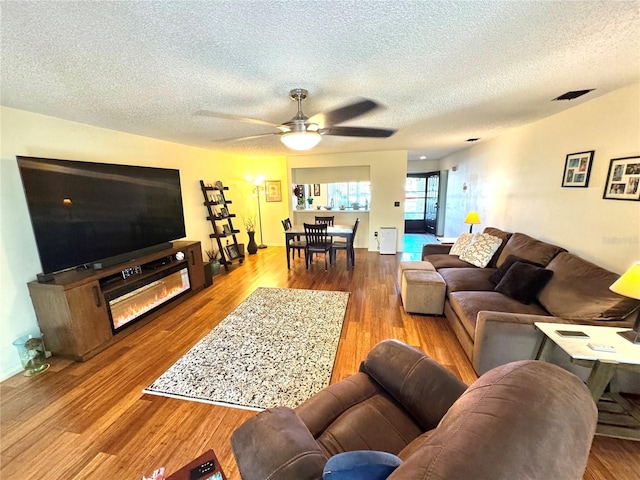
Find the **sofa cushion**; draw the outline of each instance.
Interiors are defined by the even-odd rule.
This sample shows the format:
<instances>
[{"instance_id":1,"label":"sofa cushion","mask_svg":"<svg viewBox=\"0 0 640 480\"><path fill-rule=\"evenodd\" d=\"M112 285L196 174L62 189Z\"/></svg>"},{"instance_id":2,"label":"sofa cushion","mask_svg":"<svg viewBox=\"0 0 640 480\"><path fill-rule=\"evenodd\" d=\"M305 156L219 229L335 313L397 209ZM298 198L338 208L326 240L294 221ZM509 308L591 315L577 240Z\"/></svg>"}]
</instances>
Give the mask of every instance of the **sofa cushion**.
<instances>
[{"instance_id":1,"label":"sofa cushion","mask_svg":"<svg viewBox=\"0 0 640 480\"><path fill-rule=\"evenodd\" d=\"M618 295L609 290L609 286L618 279L619 275L604 269L577 256L569 253L561 253L549 263L546 268L554 272L553 276L538 296L538 300L551 314L564 318L576 320L588 319L611 320L620 320L629 315L640 303L636 300Z\"/></svg>"},{"instance_id":2,"label":"sofa cushion","mask_svg":"<svg viewBox=\"0 0 640 480\"><path fill-rule=\"evenodd\" d=\"M523 262L515 262L509 269L497 285L495 290L523 303L528 304L535 300L537 295L550 279L553 274L552 271Z\"/></svg>"},{"instance_id":3,"label":"sofa cushion","mask_svg":"<svg viewBox=\"0 0 640 480\"><path fill-rule=\"evenodd\" d=\"M423 431L411 415L389 395L381 389L380 393L351 407L327 427L316 439L318 444L327 457L346 451L363 450L378 450L390 452L395 454L406 448L409 443L420 435ZM387 426L389 430L379 428L383 424Z\"/></svg>"},{"instance_id":4,"label":"sofa cushion","mask_svg":"<svg viewBox=\"0 0 640 480\"><path fill-rule=\"evenodd\" d=\"M424 260L426 256L436 254L449 254L452 246L451 244L424 244L422 248L422 260Z\"/></svg>"},{"instance_id":5,"label":"sofa cushion","mask_svg":"<svg viewBox=\"0 0 640 480\"><path fill-rule=\"evenodd\" d=\"M512 313L520 313L538 315L549 315L538 303L524 304L499 292L491 291L479 292L481 291L463 291L449 293L448 298L452 309L460 320L465 329L471 338L474 339L478 312L482 310Z\"/></svg>"},{"instance_id":6,"label":"sofa cushion","mask_svg":"<svg viewBox=\"0 0 640 480\"><path fill-rule=\"evenodd\" d=\"M470 244L460 255L460 259L468 262L478 267L482 268L486 267L502 243L501 239L485 233L481 233L476 235Z\"/></svg>"},{"instance_id":7,"label":"sofa cushion","mask_svg":"<svg viewBox=\"0 0 640 480\"><path fill-rule=\"evenodd\" d=\"M496 269L489 268L446 268L439 271L447 286L447 291L451 292L462 291L493 291L496 285L488 279Z\"/></svg>"},{"instance_id":8,"label":"sofa cushion","mask_svg":"<svg viewBox=\"0 0 640 480\"><path fill-rule=\"evenodd\" d=\"M460 255L470 244L474 240L474 235L471 233L463 233L459 235L456 241L451 248L448 254L455 255Z\"/></svg>"},{"instance_id":9,"label":"sofa cushion","mask_svg":"<svg viewBox=\"0 0 640 480\"><path fill-rule=\"evenodd\" d=\"M515 255L545 267L558 253L567 251L561 247L546 243L528 236L528 235L520 233L514 233L509 239L495 265L499 268L504 262L509 255Z\"/></svg>"},{"instance_id":10,"label":"sofa cushion","mask_svg":"<svg viewBox=\"0 0 640 480\"><path fill-rule=\"evenodd\" d=\"M503 231L499 229L492 227L486 227L482 232L502 239L502 244L494 254L487 267L494 268L496 267L497 260L509 239L512 235L512 233Z\"/></svg>"},{"instance_id":11,"label":"sofa cushion","mask_svg":"<svg viewBox=\"0 0 640 480\"><path fill-rule=\"evenodd\" d=\"M458 255L442 254L435 254L431 255L427 255L422 259L429 262L438 270L445 268L478 268L473 265L469 263L459 259Z\"/></svg>"},{"instance_id":12,"label":"sofa cushion","mask_svg":"<svg viewBox=\"0 0 640 480\"><path fill-rule=\"evenodd\" d=\"M539 267L543 266L530 261L514 255L509 255L499 268L495 270L493 274L488 279L497 285L514 263L521 262L531 264Z\"/></svg>"}]
</instances>

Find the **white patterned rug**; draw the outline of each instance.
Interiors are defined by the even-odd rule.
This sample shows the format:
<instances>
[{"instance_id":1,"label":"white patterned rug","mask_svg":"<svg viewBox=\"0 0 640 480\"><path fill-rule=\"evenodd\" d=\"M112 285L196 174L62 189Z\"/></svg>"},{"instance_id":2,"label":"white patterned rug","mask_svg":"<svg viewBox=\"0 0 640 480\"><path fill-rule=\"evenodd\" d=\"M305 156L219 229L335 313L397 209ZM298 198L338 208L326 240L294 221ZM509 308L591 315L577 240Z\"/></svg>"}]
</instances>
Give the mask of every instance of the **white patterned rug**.
<instances>
[{"instance_id":1,"label":"white patterned rug","mask_svg":"<svg viewBox=\"0 0 640 480\"><path fill-rule=\"evenodd\" d=\"M327 386L330 380L349 296L348 292L271 288L258 288L211 331L143 392L151 394L257 410L278 406L294 407Z\"/></svg>"}]
</instances>

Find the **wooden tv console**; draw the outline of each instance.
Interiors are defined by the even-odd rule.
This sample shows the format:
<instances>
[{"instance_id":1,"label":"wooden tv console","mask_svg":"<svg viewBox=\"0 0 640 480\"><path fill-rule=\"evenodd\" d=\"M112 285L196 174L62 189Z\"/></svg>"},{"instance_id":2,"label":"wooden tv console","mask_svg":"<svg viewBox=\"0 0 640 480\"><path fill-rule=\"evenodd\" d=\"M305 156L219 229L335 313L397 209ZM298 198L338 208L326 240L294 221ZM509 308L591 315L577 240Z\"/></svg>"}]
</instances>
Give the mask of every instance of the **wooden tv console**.
<instances>
[{"instance_id":1,"label":"wooden tv console","mask_svg":"<svg viewBox=\"0 0 640 480\"><path fill-rule=\"evenodd\" d=\"M178 241L172 243L172 247L103 269L95 270L66 271L55 275L53 281L45 283L35 281L27 283L36 315L47 349L54 354L82 361L87 360L117 341L169 310L185 299L204 288L204 270L200 242ZM139 281L180 264L181 262L187 266L191 290L179 297L173 299L126 328L113 334L105 294L130 282ZM142 273L126 278L118 277L123 270L141 266ZM165 265L157 266L157 261L168 257L172 259ZM183 252L184 258L180 261L176 258L177 252ZM154 268L145 269L146 264Z\"/></svg>"}]
</instances>

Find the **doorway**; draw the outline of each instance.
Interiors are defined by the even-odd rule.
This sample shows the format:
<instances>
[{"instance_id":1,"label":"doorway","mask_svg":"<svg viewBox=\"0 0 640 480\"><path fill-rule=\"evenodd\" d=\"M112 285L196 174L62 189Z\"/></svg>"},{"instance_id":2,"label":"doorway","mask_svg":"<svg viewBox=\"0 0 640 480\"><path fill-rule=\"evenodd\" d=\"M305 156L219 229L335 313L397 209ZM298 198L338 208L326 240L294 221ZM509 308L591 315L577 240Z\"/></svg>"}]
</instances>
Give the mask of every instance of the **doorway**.
<instances>
[{"instance_id":1,"label":"doorway","mask_svg":"<svg viewBox=\"0 0 640 480\"><path fill-rule=\"evenodd\" d=\"M440 172L408 174L406 179L405 188L405 232L410 233L428 233L436 235L437 230L438 216L438 201L440 177Z\"/></svg>"}]
</instances>

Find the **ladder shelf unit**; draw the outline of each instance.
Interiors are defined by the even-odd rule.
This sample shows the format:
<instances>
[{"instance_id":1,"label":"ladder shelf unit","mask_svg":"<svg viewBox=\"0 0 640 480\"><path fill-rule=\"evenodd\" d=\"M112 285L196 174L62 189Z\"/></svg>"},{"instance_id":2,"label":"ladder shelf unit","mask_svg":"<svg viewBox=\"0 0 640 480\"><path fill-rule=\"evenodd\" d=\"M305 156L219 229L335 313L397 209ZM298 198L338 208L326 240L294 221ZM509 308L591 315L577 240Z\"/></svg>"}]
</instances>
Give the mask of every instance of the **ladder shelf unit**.
<instances>
[{"instance_id":1,"label":"ladder shelf unit","mask_svg":"<svg viewBox=\"0 0 640 480\"><path fill-rule=\"evenodd\" d=\"M222 186L220 182L216 182L216 186L205 184L203 180L199 180L204 199L204 204L208 212L207 220L211 222L213 233L209 235L212 238L216 239L221 257L220 262L227 272L231 264L237 260L241 265L244 260L244 252L240 252L239 245L236 236L241 231L233 227L233 220L237 216L229 212L227 205L231 205L232 201L226 199L225 192L228 191L228 187Z\"/></svg>"}]
</instances>

